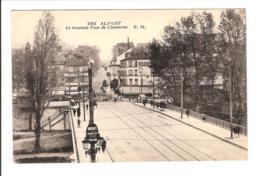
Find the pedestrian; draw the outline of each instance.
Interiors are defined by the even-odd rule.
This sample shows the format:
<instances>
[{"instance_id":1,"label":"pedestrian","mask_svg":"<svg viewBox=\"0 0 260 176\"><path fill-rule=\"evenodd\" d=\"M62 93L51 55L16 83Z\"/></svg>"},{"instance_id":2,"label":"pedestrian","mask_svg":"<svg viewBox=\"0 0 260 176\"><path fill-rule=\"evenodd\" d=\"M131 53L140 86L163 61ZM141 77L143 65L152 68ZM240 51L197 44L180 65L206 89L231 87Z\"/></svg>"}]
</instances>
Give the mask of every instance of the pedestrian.
<instances>
[{"instance_id":1,"label":"pedestrian","mask_svg":"<svg viewBox=\"0 0 260 176\"><path fill-rule=\"evenodd\" d=\"M73 113L75 117L76 112L76 108L74 106L73 109Z\"/></svg>"},{"instance_id":2,"label":"pedestrian","mask_svg":"<svg viewBox=\"0 0 260 176\"><path fill-rule=\"evenodd\" d=\"M143 105L146 106L147 100L148 99L144 99L143 101Z\"/></svg>"},{"instance_id":3,"label":"pedestrian","mask_svg":"<svg viewBox=\"0 0 260 176\"><path fill-rule=\"evenodd\" d=\"M117 98L115 96L114 100L115 104L117 102Z\"/></svg>"},{"instance_id":4,"label":"pedestrian","mask_svg":"<svg viewBox=\"0 0 260 176\"><path fill-rule=\"evenodd\" d=\"M187 108L186 113L187 119L189 116L190 112Z\"/></svg>"},{"instance_id":5,"label":"pedestrian","mask_svg":"<svg viewBox=\"0 0 260 176\"><path fill-rule=\"evenodd\" d=\"M106 142L102 137L102 146L101 144L102 151L104 154L106 147Z\"/></svg>"},{"instance_id":6,"label":"pedestrian","mask_svg":"<svg viewBox=\"0 0 260 176\"><path fill-rule=\"evenodd\" d=\"M78 129L80 126L80 121L79 117L77 121L78 125Z\"/></svg>"},{"instance_id":7,"label":"pedestrian","mask_svg":"<svg viewBox=\"0 0 260 176\"><path fill-rule=\"evenodd\" d=\"M86 110L88 110L88 106L90 105L86 104Z\"/></svg>"},{"instance_id":8,"label":"pedestrian","mask_svg":"<svg viewBox=\"0 0 260 176\"><path fill-rule=\"evenodd\" d=\"M78 118L79 118L81 114L80 109L80 107L78 107L77 110L77 114Z\"/></svg>"}]
</instances>

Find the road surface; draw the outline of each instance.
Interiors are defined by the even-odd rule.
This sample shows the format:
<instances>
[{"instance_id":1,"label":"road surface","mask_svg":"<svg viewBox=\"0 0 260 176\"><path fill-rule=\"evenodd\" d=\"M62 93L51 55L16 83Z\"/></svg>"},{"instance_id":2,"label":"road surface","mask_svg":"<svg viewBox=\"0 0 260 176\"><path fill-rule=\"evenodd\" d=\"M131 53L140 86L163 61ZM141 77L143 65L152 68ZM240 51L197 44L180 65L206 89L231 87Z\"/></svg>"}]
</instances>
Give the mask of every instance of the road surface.
<instances>
[{"instance_id":1,"label":"road surface","mask_svg":"<svg viewBox=\"0 0 260 176\"><path fill-rule=\"evenodd\" d=\"M111 162L138 162L161 161L186 161L237 160L247 160L247 150L242 149L187 125L163 115L143 108L128 102L100 102L94 112L95 122L98 125L101 135L107 139L107 146L106 155L111 159L107 159L103 162L113 161ZM84 137L84 130L78 130L75 132L82 131L82 134L76 134ZM99 158L98 162L102 162L102 157Z\"/></svg>"}]
</instances>

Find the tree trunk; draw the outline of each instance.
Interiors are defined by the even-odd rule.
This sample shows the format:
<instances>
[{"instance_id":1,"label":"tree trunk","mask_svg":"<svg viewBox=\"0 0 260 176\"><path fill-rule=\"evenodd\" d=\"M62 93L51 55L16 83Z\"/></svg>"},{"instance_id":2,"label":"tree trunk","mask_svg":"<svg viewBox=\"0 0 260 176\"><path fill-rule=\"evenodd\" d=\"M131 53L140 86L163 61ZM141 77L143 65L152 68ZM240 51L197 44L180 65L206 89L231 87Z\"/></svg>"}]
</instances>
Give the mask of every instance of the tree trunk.
<instances>
[{"instance_id":1,"label":"tree trunk","mask_svg":"<svg viewBox=\"0 0 260 176\"><path fill-rule=\"evenodd\" d=\"M36 150L40 148L40 144L41 130L41 119L39 115L37 116L36 116L35 131L35 148Z\"/></svg>"},{"instance_id":2,"label":"tree trunk","mask_svg":"<svg viewBox=\"0 0 260 176\"><path fill-rule=\"evenodd\" d=\"M29 118L29 130L32 130L32 113L30 111Z\"/></svg>"}]
</instances>

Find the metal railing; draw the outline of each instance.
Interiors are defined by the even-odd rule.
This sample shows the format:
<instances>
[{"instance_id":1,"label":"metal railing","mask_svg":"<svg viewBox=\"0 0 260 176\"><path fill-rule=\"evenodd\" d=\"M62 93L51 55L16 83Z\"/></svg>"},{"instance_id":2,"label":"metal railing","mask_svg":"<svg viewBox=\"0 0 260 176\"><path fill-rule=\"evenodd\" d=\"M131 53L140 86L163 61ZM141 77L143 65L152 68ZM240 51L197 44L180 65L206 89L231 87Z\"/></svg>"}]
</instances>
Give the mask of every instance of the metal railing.
<instances>
[{"instance_id":1,"label":"metal railing","mask_svg":"<svg viewBox=\"0 0 260 176\"><path fill-rule=\"evenodd\" d=\"M230 122L210 116L206 114L200 113L195 111L189 110L189 117L191 117L199 119L207 122L218 126L226 129L230 129ZM175 106L170 104L167 104L166 108L170 110L172 110L181 113L182 108L180 107ZM234 126L239 126L241 129L241 133L247 136L247 127L237 124L233 123ZM183 112L184 116L187 114L185 113L187 109L183 108Z\"/></svg>"}]
</instances>

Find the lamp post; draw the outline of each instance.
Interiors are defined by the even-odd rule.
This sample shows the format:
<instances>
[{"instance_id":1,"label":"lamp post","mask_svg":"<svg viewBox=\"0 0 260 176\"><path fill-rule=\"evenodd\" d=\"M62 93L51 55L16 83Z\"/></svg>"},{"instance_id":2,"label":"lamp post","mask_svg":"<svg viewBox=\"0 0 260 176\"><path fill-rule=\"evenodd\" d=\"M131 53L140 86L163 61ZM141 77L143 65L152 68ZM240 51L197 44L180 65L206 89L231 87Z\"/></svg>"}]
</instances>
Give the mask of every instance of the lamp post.
<instances>
[{"instance_id":1,"label":"lamp post","mask_svg":"<svg viewBox=\"0 0 260 176\"><path fill-rule=\"evenodd\" d=\"M94 115L93 100L93 96L92 77L92 69L93 61L88 65L90 65L88 70L89 82L89 123L86 130L86 135L83 141L82 140L83 147L85 150L86 157L88 155L90 155L91 161L91 162L95 162L96 160L96 154L98 150L101 146L103 152L104 152L106 145L106 141L101 137L97 126L94 122Z\"/></svg>"},{"instance_id":2,"label":"lamp post","mask_svg":"<svg viewBox=\"0 0 260 176\"><path fill-rule=\"evenodd\" d=\"M141 78L141 94L142 94L143 80L143 76L142 78L143 74L142 76L143 72L142 66L139 66L139 71Z\"/></svg>"},{"instance_id":3,"label":"lamp post","mask_svg":"<svg viewBox=\"0 0 260 176\"><path fill-rule=\"evenodd\" d=\"M183 70L181 67L181 120L183 117Z\"/></svg>"},{"instance_id":4,"label":"lamp post","mask_svg":"<svg viewBox=\"0 0 260 176\"><path fill-rule=\"evenodd\" d=\"M230 101L229 100L230 112L230 127L231 139L233 139L233 129L232 131L233 125L233 109L232 94L232 71L231 60L230 58L229 73L229 91L230 89L229 93L229 97Z\"/></svg>"},{"instance_id":5,"label":"lamp post","mask_svg":"<svg viewBox=\"0 0 260 176\"><path fill-rule=\"evenodd\" d=\"M154 77L154 73L153 75L152 86L153 86L152 93L152 97L154 102L155 94L155 88Z\"/></svg>"},{"instance_id":6,"label":"lamp post","mask_svg":"<svg viewBox=\"0 0 260 176\"><path fill-rule=\"evenodd\" d=\"M83 89L82 93L83 99L83 109L84 121L86 121L85 112L85 96L84 85L85 81L84 76L85 73L83 68L82 72L83 82Z\"/></svg>"}]
</instances>

